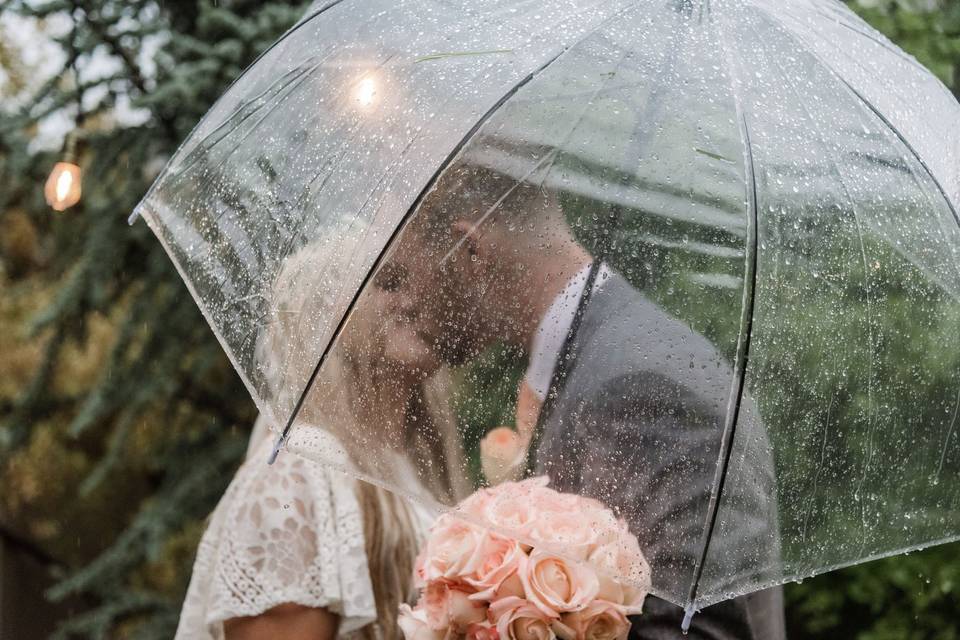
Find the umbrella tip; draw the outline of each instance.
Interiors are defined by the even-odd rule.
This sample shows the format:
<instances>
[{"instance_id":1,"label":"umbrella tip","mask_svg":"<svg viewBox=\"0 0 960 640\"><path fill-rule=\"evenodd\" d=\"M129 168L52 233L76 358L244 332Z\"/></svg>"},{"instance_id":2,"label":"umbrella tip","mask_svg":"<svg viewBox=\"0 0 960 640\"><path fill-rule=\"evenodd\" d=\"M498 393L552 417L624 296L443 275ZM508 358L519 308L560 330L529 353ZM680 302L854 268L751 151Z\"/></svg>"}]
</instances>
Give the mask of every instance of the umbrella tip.
<instances>
[{"instance_id":1,"label":"umbrella tip","mask_svg":"<svg viewBox=\"0 0 960 640\"><path fill-rule=\"evenodd\" d=\"M274 445L270 455L267 461L268 465L271 465L275 462L284 443L285 439L282 433L278 438Z\"/></svg>"},{"instance_id":2,"label":"umbrella tip","mask_svg":"<svg viewBox=\"0 0 960 640\"><path fill-rule=\"evenodd\" d=\"M127 220L128 225L133 225L139 217L139 212L140 210L139 207L133 211L130 215Z\"/></svg>"},{"instance_id":3,"label":"umbrella tip","mask_svg":"<svg viewBox=\"0 0 960 640\"><path fill-rule=\"evenodd\" d=\"M684 635L688 634L692 619L696 611L692 603L685 608L684 617L681 624L681 630Z\"/></svg>"}]
</instances>

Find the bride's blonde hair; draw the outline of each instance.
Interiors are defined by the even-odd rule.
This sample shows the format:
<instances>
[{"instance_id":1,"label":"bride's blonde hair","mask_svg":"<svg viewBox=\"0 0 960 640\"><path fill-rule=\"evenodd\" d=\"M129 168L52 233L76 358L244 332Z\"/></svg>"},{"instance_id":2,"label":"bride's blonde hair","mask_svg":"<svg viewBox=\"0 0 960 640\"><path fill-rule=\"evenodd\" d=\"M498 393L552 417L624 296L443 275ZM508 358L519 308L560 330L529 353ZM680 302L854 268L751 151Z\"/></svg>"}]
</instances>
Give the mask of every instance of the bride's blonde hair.
<instances>
[{"instance_id":1,"label":"bride's blonde hair","mask_svg":"<svg viewBox=\"0 0 960 640\"><path fill-rule=\"evenodd\" d=\"M289 413L317 362L309 357L327 337L325 328L336 321L338 289L343 283L330 263L318 266L331 257L308 246L287 257L275 280L271 295L270 321L257 342L257 361L266 387L276 407ZM376 465L368 451L365 456L360 442L377 435L380 424L369 424L368 403L361 392L376 384L368 362L376 351L368 343L383 336L355 325L370 321L361 314L354 314L335 346L330 351L298 415L298 422L316 425L334 434L346 451L352 465L361 473L377 477ZM408 500L367 482L357 481L354 488L363 517L365 546L378 614L377 624L365 627L356 633L370 640L398 640L401 636L397 621L399 604L414 600L413 573L415 559L422 542L415 515ZM441 501L455 500L468 490L450 470L459 468L461 454L454 417L448 401L451 378L448 368L442 368L411 390L410 403L404 407L403 447L416 458L439 468L428 488Z\"/></svg>"}]
</instances>

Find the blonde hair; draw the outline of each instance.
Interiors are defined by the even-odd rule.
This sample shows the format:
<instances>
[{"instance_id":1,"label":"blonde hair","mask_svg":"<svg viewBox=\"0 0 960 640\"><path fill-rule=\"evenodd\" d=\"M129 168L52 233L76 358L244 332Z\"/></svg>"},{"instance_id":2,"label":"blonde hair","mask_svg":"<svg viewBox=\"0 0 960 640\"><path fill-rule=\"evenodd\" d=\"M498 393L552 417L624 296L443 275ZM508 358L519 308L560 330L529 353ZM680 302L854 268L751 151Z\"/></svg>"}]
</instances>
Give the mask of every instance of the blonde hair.
<instances>
[{"instance_id":1,"label":"blonde hair","mask_svg":"<svg viewBox=\"0 0 960 640\"><path fill-rule=\"evenodd\" d=\"M328 257L309 245L287 257L276 278L271 295L270 323L261 332L256 349L257 361L273 403L283 413L289 413L317 363L307 356L319 353L318 342L328 338L325 331L338 312L337 298L342 298L336 286L343 283L328 262L323 269L317 267ZM378 622L356 632L369 640L399 640L401 635L397 622L399 604L414 600L413 573L415 559L422 543L411 506L405 498L359 479L354 486L363 517L365 546L378 615ZM358 472L376 477L376 468L358 442L364 434L377 434L381 424L370 424L365 398L357 393L375 384L375 367L368 366L376 350L369 347L379 334L362 326L369 319L355 310L337 344L331 349L298 417L302 421L322 426L338 438ZM455 500L468 490L458 474L450 474L462 461L453 413L445 400L451 383L450 370L443 368L411 389L410 403L404 407L403 446L422 462L430 461L439 470L428 489L441 501ZM324 274L328 282L319 281Z\"/></svg>"}]
</instances>

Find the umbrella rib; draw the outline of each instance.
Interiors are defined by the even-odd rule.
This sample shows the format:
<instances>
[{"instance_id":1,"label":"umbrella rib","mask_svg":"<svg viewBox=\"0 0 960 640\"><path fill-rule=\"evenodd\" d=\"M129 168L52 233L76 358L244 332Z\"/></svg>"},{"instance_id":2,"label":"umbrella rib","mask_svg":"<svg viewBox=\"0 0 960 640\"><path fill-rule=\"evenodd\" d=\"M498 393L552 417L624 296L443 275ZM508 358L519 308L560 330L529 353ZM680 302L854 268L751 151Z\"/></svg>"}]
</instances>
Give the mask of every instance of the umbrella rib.
<instances>
[{"instance_id":1,"label":"umbrella rib","mask_svg":"<svg viewBox=\"0 0 960 640\"><path fill-rule=\"evenodd\" d=\"M283 93L293 83L302 80L302 76L311 72L312 68L297 67L280 76L265 89L245 102L239 105L216 127L202 139L198 143L196 147L184 159L184 165L177 168L177 174L182 174L190 170L199 161L201 154L210 154L217 145L249 119L255 116L267 103L257 104ZM232 154L238 145L235 145L228 155ZM253 131L241 137L241 141ZM246 108L250 107L247 113L243 113ZM239 115L238 120L233 118Z\"/></svg>"},{"instance_id":2,"label":"umbrella rib","mask_svg":"<svg viewBox=\"0 0 960 640\"><path fill-rule=\"evenodd\" d=\"M725 484L732 452L732 446L744 391L745 375L751 338L757 268L758 244L758 198L755 165L746 117L737 87L737 76L729 47L724 45L724 59L728 68L731 90L738 118L744 152L747 204L747 236L745 245L749 252L745 259L744 274L744 288L741 307L740 332L734 364L734 375L718 460L713 490L710 499L702 542L701 554L695 567L681 628L684 633L688 631L695 612L700 583L719 513L719 503ZM723 38L718 27L715 32L722 43Z\"/></svg>"},{"instance_id":3,"label":"umbrella rib","mask_svg":"<svg viewBox=\"0 0 960 640\"><path fill-rule=\"evenodd\" d=\"M565 53L571 47L564 47L539 67L520 80L495 103L473 126L453 149L427 183L386 242L383 249L363 279L341 318L332 337L321 354L310 376L268 458L268 464L272 464L289 436L291 428L329 353L336 342L360 296L382 263L397 238L402 232L429 190L463 148L502 105L512 97L520 89Z\"/></svg>"},{"instance_id":4,"label":"umbrella rib","mask_svg":"<svg viewBox=\"0 0 960 640\"><path fill-rule=\"evenodd\" d=\"M608 251L606 249L607 242L601 241L594 253L594 258L585 281L582 295L577 305L573 320L561 346L560 354L556 359L556 366L548 386L553 392L548 394L539 412L530 442L527 448L526 471L530 474L536 467L536 453L547 419L552 413L554 405L568 379L570 356L573 352L575 339L579 331L583 315L593 293L597 276ZM573 134L577 130L592 107L593 102L601 92L610 90L609 84L611 75L591 92L590 98L574 124L567 132L559 146L566 146ZM553 153L541 184L546 180L546 175L553 169L558 153ZM614 68L614 72L619 71L626 57L625 51ZM620 206L614 205L614 216L620 217ZM535 169L542 165L543 159Z\"/></svg>"},{"instance_id":5,"label":"umbrella rib","mask_svg":"<svg viewBox=\"0 0 960 640\"><path fill-rule=\"evenodd\" d=\"M885 116L868 100L842 77L834 72L836 76L851 92L860 101L899 139L910 154L918 163L944 200L958 225L960 225L960 213L937 178L924 160L896 126Z\"/></svg>"},{"instance_id":6,"label":"umbrella rib","mask_svg":"<svg viewBox=\"0 0 960 640\"><path fill-rule=\"evenodd\" d=\"M943 199L958 225L960 225L960 213L938 179L918 152L897 127L876 107L860 92L854 87L829 63L818 54L810 44L805 37L793 31L774 13L769 12L758 6L757 9L783 30L786 35L795 41L825 69L834 77L863 105L901 142L909 154L920 166L923 172L932 182L937 191ZM922 188L918 181L918 176L912 169L909 173L931 207L936 207L927 190ZM870 72L862 63L851 57L852 61L866 72Z\"/></svg>"},{"instance_id":7,"label":"umbrella rib","mask_svg":"<svg viewBox=\"0 0 960 640\"><path fill-rule=\"evenodd\" d=\"M741 109L739 97L734 87L733 91L742 124L751 185L752 233L752 279L749 297L750 312L746 324L746 335L742 361L743 369L737 369L739 392L737 396L733 420L722 444L724 448L721 453L722 467L716 492L711 498L710 513L703 551L691 588L682 628L687 629L695 609L700 581L718 515L719 498L722 493L730 459L732 442L743 392L745 367L748 355L756 273L757 251L757 197L755 173L746 120ZM833 75L897 137L917 162L937 189L959 226L960 215L937 178L923 159L896 126L829 64L824 60L809 46L803 48ZM776 22L803 45L808 45L801 36L792 32L775 16L761 7L755 7Z\"/></svg>"},{"instance_id":8,"label":"umbrella rib","mask_svg":"<svg viewBox=\"0 0 960 640\"><path fill-rule=\"evenodd\" d=\"M845 180L837 152L826 141L823 135L814 127L810 128L816 132L820 144L828 154L838 181L849 202L857 235L862 265L864 272L864 289L867 315L866 319L868 347L872 350L877 350L874 335L871 290L868 264L863 231L856 198ZM854 496L860 495L870 469L874 454L874 442L876 423L872 416L874 410L873 391L875 368L872 357L868 368L867 403L868 415L867 419L866 458ZM807 117L813 123L816 119L793 81L785 73L783 76ZM860 506L863 535L861 535L861 549L858 555L863 553L863 547L866 543L867 520L865 514L866 504L861 501ZM789 36L791 32L783 25L779 26ZM829 413L825 427L825 433L829 426ZM839 77L836 73L831 75ZM828 72L833 71L827 68Z\"/></svg>"},{"instance_id":9,"label":"umbrella rib","mask_svg":"<svg viewBox=\"0 0 960 640\"><path fill-rule=\"evenodd\" d=\"M832 75L898 139L906 150L912 156L935 187L956 221L960 226L960 214L941 184L922 157L897 127L859 91L853 86L825 60L821 57L809 46L806 51L816 60ZM953 416L941 453L940 461L935 478L939 478L948 445L956 423L957 413L957 406L960 406L960 391L958 391L958 401L955 406ZM773 15L767 12L763 12L772 20L778 23L786 33L802 44L807 44L803 37L793 32ZM922 188L912 170L910 171L915 183L924 195L931 207L935 206L926 190ZM863 479L862 477L858 491L862 488ZM872 434L868 444L868 452L872 438ZM861 554L862 547L866 539L861 544ZM863 66L857 61L858 66Z\"/></svg>"},{"instance_id":10,"label":"umbrella rib","mask_svg":"<svg viewBox=\"0 0 960 640\"><path fill-rule=\"evenodd\" d=\"M719 458L714 490L708 508L707 523L701 555L697 563L685 613L683 628L687 630L694 611L701 578L719 513L719 501L724 489L732 453L732 445L739 417L745 382L745 374L751 338L757 268L758 241L757 226L757 190L754 163L745 115L741 114L740 121L747 160L748 220L748 236L746 244L750 252L745 260L744 288L741 317L741 338L738 342L731 393Z\"/></svg>"}]
</instances>

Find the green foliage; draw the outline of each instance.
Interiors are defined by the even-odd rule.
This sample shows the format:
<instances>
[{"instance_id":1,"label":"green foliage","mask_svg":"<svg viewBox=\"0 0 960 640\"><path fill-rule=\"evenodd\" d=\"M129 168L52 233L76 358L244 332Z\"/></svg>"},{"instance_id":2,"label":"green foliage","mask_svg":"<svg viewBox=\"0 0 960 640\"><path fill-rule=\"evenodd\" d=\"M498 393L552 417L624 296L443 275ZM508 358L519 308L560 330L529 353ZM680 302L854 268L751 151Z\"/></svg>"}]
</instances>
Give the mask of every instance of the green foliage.
<instances>
[{"instance_id":1,"label":"green foliage","mask_svg":"<svg viewBox=\"0 0 960 640\"><path fill-rule=\"evenodd\" d=\"M794 638L808 637L865 640L955 640L960 637L960 564L956 560L959 545L953 544L849 568L789 586L786 592L789 624Z\"/></svg>"},{"instance_id":2,"label":"green foliage","mask_svg":"<svg viewBox=\"0 0 960 640\"><path fill-rule=\"evenodd\" d=\"M481 438L490 430L499 426L511 426L515 423L517 390L524 371L525 357L521 350L502 344L496 344L489 348L460 373L454 400L458 423L473 484L479 485L481 476L479 446Z\"/></svg>"},{"instance_id":3,"label":"green foliage","mask_svg":"<svg viewBox=\"0 0 960 640\"><path fill-rule=\"evenodd\" d=\"M0 112L0 209L19 230L19 240L2 243L0 285L13 310L33 309L32 317L11 316L15 332L4 356L21 354L13 367L29 366L30 376L0 399L0 473L5 489L0 521L4 527L32 540L62 567L62 580L48 594L53 600L76 596L91 607L64 624L58 637L105 637L171 638L201 522L219 498L243 453L254 408L163 251L144 224L128 227L126 218L148 188L159 167L241 69L304 13L304 2L194 1L110 0L38 3L15 0L2 3L2 9L44 22L70 14L74 28L58 41L67 55L63 69L37 91L23 110ZM81 94L85 105L79 153L84 173L84 198L78 206L56 215L45 206L40 188L56 157L50 153L30 153L27 147L38 122L53 113L74 117ZM108 57L117 71L76 85L72 62L83 72L94 54ZM112 114L119 100L125 100L143 116L141 124L118 124ZM192 550L188 553L171 553L173 542ZM57 481L49 486L36 480L46 474ZM4 47L2 61L17 58Z\"/></svg>"}]
</instances>

